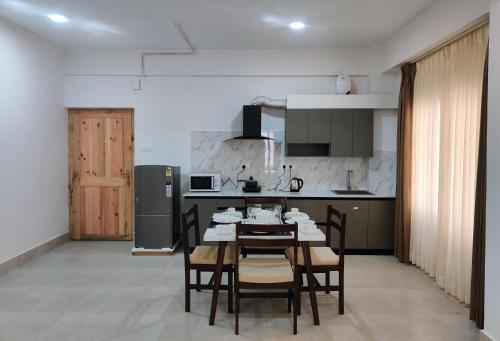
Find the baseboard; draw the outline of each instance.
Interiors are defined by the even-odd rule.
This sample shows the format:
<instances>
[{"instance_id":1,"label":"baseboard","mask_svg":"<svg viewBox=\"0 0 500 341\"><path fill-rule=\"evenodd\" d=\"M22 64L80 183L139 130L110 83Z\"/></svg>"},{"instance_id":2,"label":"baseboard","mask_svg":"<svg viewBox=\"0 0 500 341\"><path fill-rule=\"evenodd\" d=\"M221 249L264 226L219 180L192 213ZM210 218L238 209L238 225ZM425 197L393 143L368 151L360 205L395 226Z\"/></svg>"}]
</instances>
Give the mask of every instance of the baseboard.
<instances>
[{"instance_id":1,"label":"baseboard","mask_svg":"<svg viewBox=\"0 0 500 341\"><path fill-rule=\"evenodd\" d=\"M37 246L5 262L0 264L0 276L17 268L35 259L53 249L69 241L69 232L66 232Z\"/></svg>"},{"instance_id":2,"label":"baseboard","mask_svg":"<svg viewBox=\"0 0 500 341\"><path fill-rule=\"evenodd\" d=\"M485 330L480 330L480 335L479 340L482 341L495 341L487 335L484 331Z\"/></svg>"}]
</instances>

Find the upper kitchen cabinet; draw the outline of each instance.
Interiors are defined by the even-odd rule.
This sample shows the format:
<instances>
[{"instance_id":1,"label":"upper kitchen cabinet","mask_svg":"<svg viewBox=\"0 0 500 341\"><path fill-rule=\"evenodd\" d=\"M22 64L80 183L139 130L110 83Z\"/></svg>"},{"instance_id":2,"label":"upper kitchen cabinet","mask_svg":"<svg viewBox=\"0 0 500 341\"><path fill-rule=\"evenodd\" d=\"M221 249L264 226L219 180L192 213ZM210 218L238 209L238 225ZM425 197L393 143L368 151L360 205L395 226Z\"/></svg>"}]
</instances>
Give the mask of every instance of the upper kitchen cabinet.
<instances>
[{"instance_id":1,"label":"upper kitchen cabinet","mask_svg":"<svg viewBox=\"0 0 500 341\"><path fill-rule=\"evenodd\" d=\"M285 124L286 152L288 156L329 156L331 133L331 112L328 110L302 110L287 110Z\"/></svg>"},{"instance_id":2,"label":"upper kitchen cabinet","mask_svg":"<svg viewBox=\"0 0 500 341\"><path fill-rule=\"evenodd\" d=\"M287 110L286 115L285 125L286 143L298 143L300 144L309 143L309 118L307 110Z\"/></svg>"},{"instance_id":3,"label":"upper kitchen cabinet","mask_svg":"<svg viewBox=\"0 0 500 341\"><path fill-rule=\"evenodd\" d=\"M373 110L369 109L354 109L353 111L352 150L352 156L359 157L373 157Z\"/></svg>"},{"instance_id":4,"label":"upper kitchen cabinet","mask_svg":"<svg viewBox=\"0 0 500 341\"><path fill-rule=\"evenodd\" d=\"M373 156L373 110L369 109L335 109L332 114L331 129L331 152L330 156L335 157L369 157Z\"/></svg>"},{"instance_id":5,"label":"upper kitchen cabinet","mask_svg":"<svg viewBox=\"0 0 500 341\"><path fill-rule=\"evenodd\" d=\"M309 125L308 129L309 135L309 143L318 143L329 144L331 137L331 119L332 119L330 110L313 110L309 111Z\"/></svg>"},{"instance_id":6,"label":"upper kitchen cabinet","mask_svg":"<svg viewBox=\"0 0 500 341\"><path fill-rule=\"evenodd\" d=\"M348 157L352 156L353 150L353 117L351 109L337 109L332 111L331 130L331 156L338 157Z\"/></svg>"},{"instance_id":7,"label":"upper kitchen cabinet","mask_svg":"<svg viewBox=\"0 0 500 341\"><path fill-rule=\"evenodd\" d=\"M369 157L373 156L373 109L294 109L292 110L287 110L285 127L287 156L321 156L344 157Z\"/></svg>"}]
</instances>

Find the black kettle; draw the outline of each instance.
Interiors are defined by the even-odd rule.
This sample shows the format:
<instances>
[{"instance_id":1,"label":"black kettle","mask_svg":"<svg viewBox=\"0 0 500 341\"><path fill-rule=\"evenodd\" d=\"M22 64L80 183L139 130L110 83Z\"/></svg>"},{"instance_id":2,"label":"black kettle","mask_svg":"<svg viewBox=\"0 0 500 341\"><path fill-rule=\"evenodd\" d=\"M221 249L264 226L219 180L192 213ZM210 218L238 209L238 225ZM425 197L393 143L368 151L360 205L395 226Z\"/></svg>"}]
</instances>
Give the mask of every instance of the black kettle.
<instances>
[{"instance_id":1,"label":"black kettle","mask_svg":"<svg viewBox=\"0 0 500 341\"><path fill-rule=\"evenodd\" d=\"M300 190L303 186L304 182L302 179L294 177L294 178L291 179L290 186L290 192L299 192Z\"/></svg>"}]
</instances>

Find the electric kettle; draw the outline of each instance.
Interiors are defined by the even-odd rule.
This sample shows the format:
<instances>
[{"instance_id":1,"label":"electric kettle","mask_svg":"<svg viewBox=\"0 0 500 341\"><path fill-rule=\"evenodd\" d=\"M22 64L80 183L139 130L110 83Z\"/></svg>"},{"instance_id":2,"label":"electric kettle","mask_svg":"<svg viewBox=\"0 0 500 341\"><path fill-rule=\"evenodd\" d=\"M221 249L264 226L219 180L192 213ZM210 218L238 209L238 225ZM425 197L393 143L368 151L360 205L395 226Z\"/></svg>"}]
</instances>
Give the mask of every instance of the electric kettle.
<instances>
[{"instance_id":1,"label":"electric kettle","mask_svg":"<svg viewBox=\"0 0 500 341\"><path fill-rule=\"evenodd\" d=\"M291 181L290 184L290 192L299 192L300 190L303 186L304 182L302 179L294 177Z\"/></svg>"}]
</instances>

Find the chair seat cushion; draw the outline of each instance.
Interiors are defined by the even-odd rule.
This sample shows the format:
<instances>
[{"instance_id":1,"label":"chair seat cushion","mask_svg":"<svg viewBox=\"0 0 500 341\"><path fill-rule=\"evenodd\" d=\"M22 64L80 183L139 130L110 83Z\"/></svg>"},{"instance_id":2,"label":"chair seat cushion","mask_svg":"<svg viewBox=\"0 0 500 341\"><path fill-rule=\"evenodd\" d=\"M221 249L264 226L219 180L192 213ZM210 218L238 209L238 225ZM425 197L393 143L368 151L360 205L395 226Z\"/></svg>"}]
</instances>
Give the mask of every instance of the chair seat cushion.
<instances>
[{"instance_id":1,"label":"chair seat cushion","mask_svg":"<svg viewBox=\"0 0 500 341\"><path fill-rule=\"evenodd\" d=\"M288 260L284 258L244 258L239 261L239 281L249 283L258 283L265 284L276 283L293 282L294 278L292 269Z\"/></svg>"},{"instance_id":2,"label":"chair seat cushion","mask_svg":"<svg viewBox=\"0 0 500 341\"><path fill-rule=\"evenodd\" d=\"M190 264L211 265L215 265L217 261L218 246L196 246L192 253L190 255ZM233 264L234 260L234 248L230 247L226 247L225 251L224 260L224 265Z\"/></svg>"},{"instance_id":3,"label":"chair seat cushion","mask_svg":"<svg viewBox=\"0 0 500 341\"><path fill-rule=\"evenodd\" d=\"M318 266L339 265L340 257L333 252L330 247L310 247L311 261L313 266ZM305 265L302 247L299 247L297 250L298 259L297 260L297 264L303 266ZM285 253L288 259L293 263L293 259L294 255L293 248L288 248Z\"/></svg>"}]
</instances>

